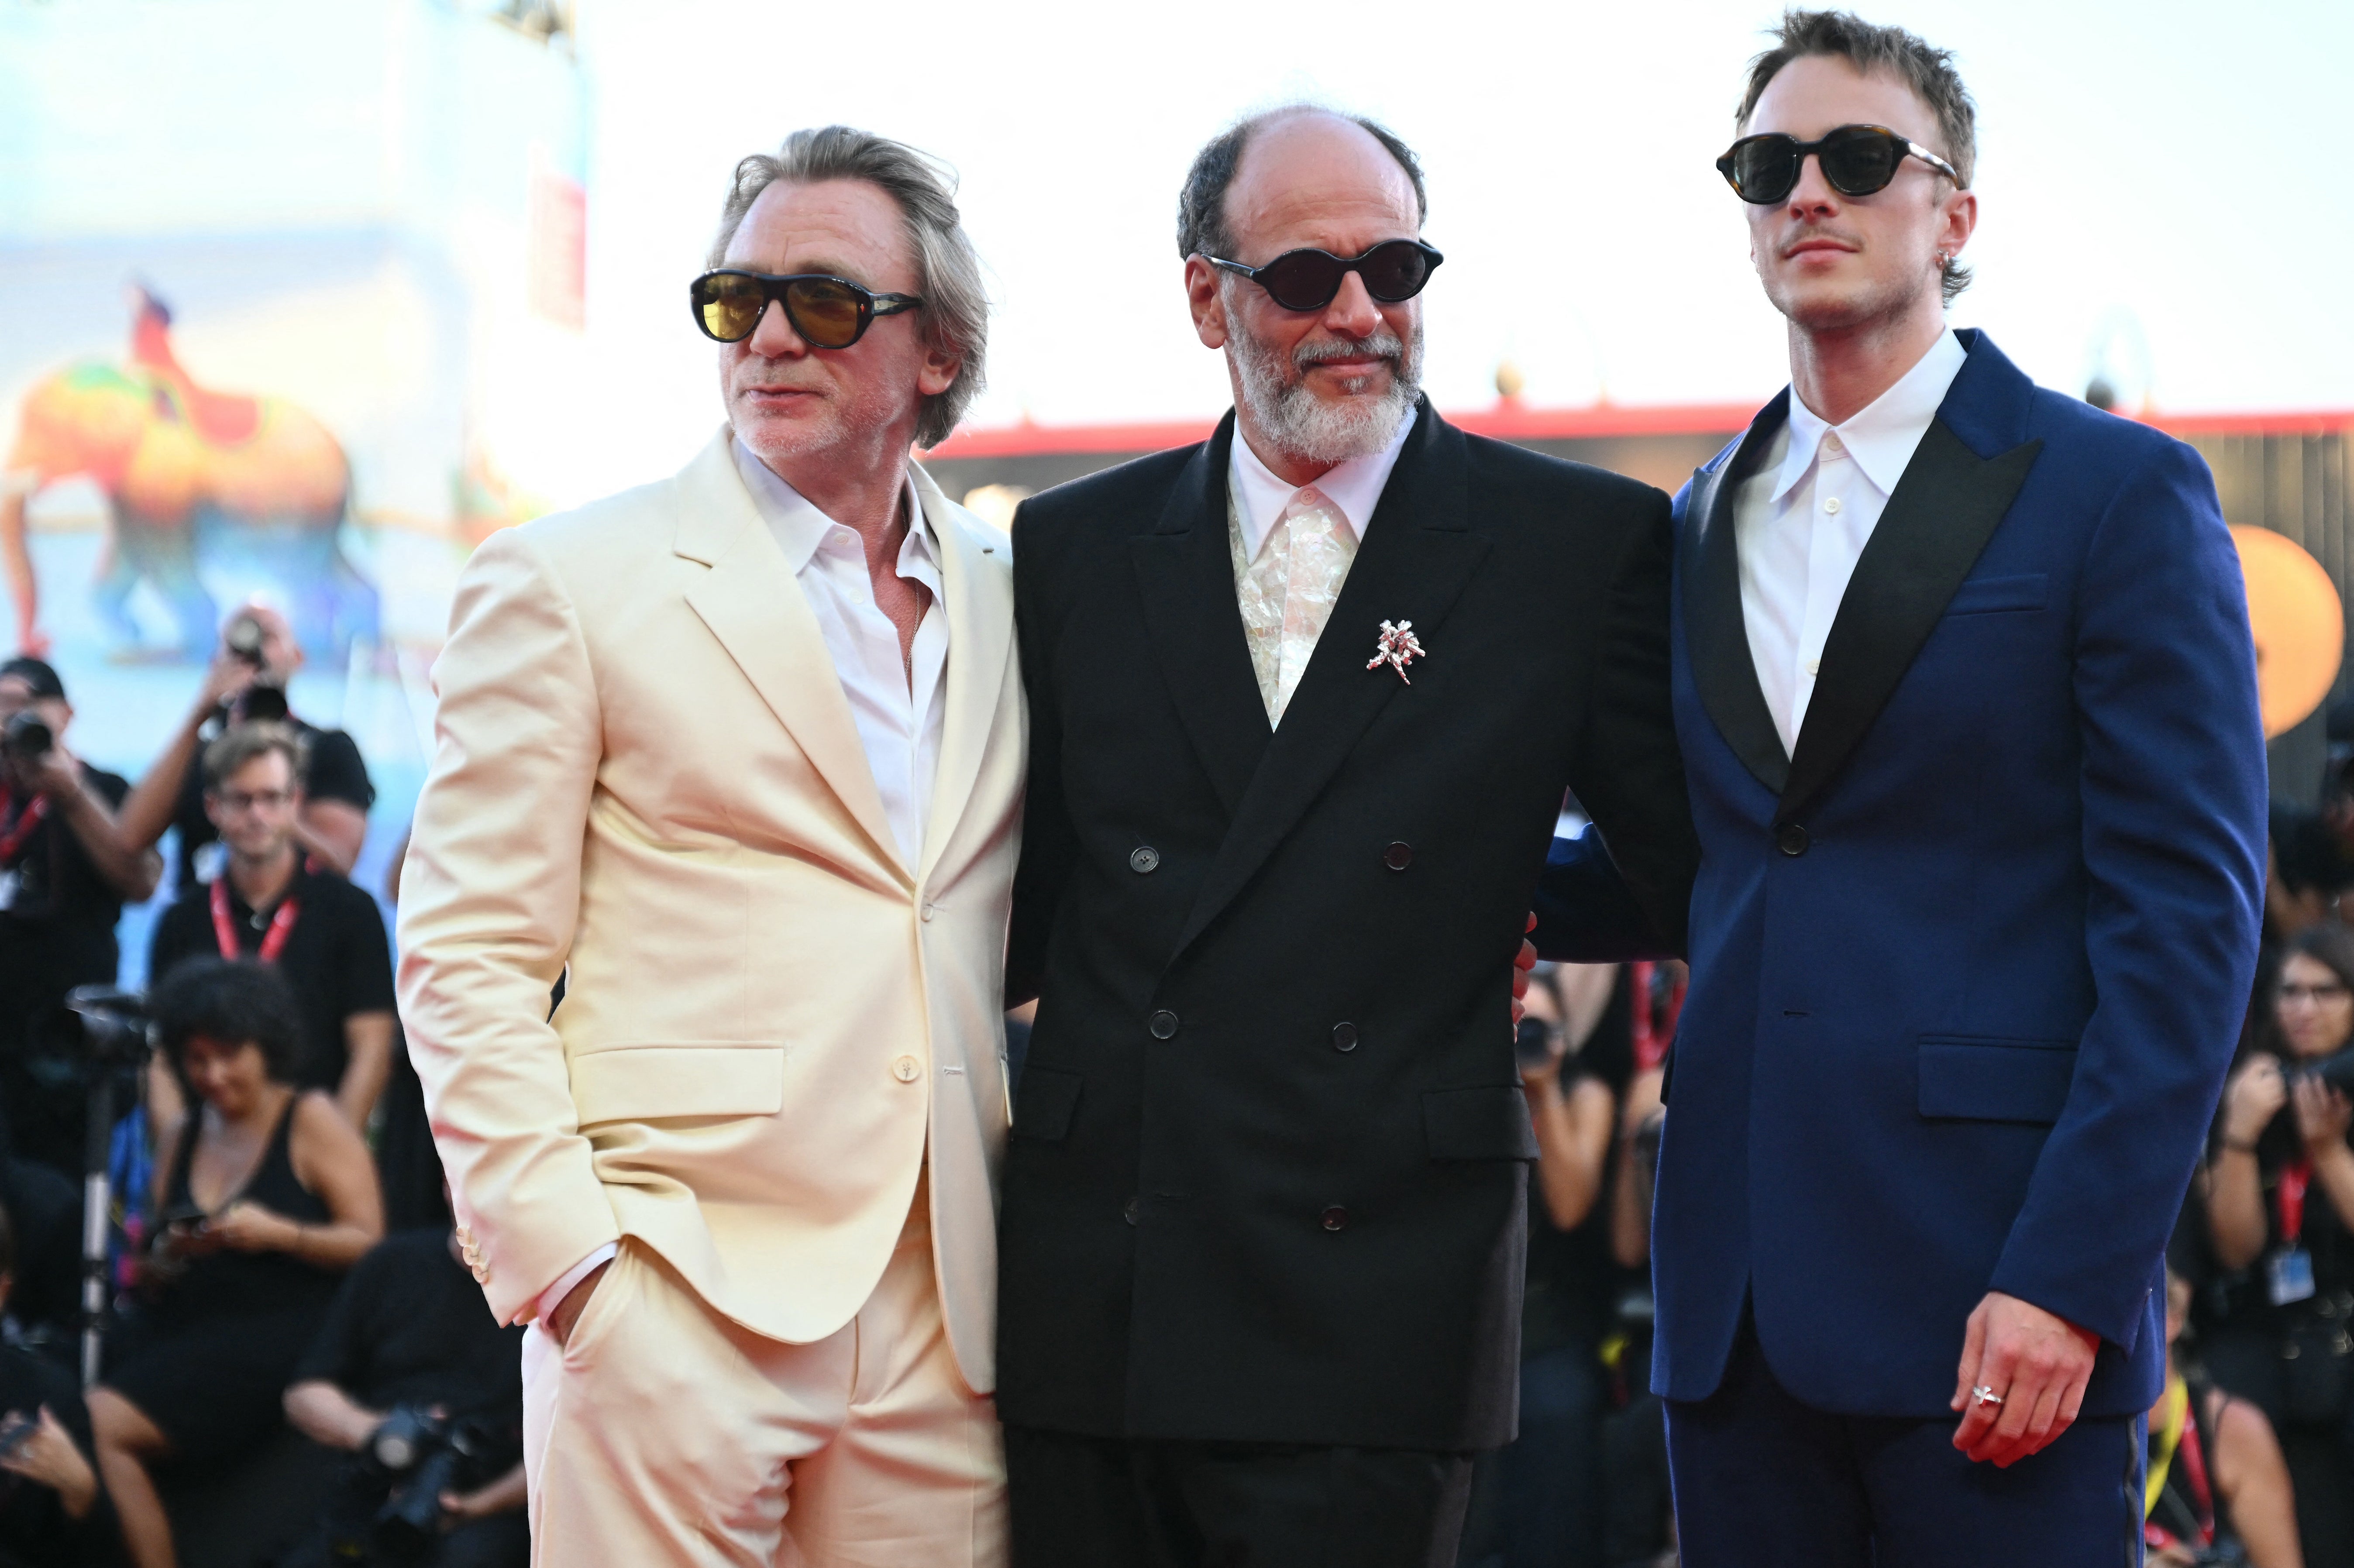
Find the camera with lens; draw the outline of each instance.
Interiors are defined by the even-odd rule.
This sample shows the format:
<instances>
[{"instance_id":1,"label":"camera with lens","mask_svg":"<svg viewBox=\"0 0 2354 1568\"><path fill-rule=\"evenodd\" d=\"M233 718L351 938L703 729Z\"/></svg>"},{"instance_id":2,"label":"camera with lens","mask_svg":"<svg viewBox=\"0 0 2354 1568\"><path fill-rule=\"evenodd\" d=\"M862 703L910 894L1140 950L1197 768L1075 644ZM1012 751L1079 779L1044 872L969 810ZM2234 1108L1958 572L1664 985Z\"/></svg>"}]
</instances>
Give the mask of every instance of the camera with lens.
<instances>
[{"instance_id":1,"label":"camera with lens","mask_svg":"<svg viewBox=\"0 0 2354 1568\"><path fill-rule=\"evenodd\" d=\"M66 1008L79 1019L85 1056L95 1065L134 1069L144 1065L152 1049L151 1027L144 1000L140 993L105 985L86 985L74 988L66 995Z\"/></svg>"},{"instance_id":2,"label":"camera with lens","mask_svg":"<svg viewBox=\"0 0 2354 1568\"><path fill-rule=\"evenodd\" d=\"M223 632L223 647L233 656L259 671L265 663L266 630L259 618L249 612L243 612L233 619Z\"/></svg>"},{"instance_id":3,"label":"camera with lens","mask_svg":"<svg viewBox=\"0 0 2354 1568\"><path fill-rule=\"evenodd\" d=\"M36 761L48 754L55 745L55 734L37 711L27 707L11 715L0 729L0 748L12 759L24 762Z\"/></svg>"},{"instance_id":4,"label":"camera with lens","mask_svg":"<svg viewBox=\"0 0 2354 1568\"><path fill-rule=\"evenodd\" d=\"M2340 1093L2354 1096L2354 1049L2348 1049L2308 1065L2291 1067L2286 1075L2291 1085L2309 1078Z\"/></svg>"},{"instance_id":5,"label":"camera with lens","mask_svg":"<svg viewBox=\"0 0 2354 1568\"><path fill-rule=\"evenodd\" d=\"M346 1500L333 1535L333 1561L355 1563L412 1563L425 1558L441 1534L443 1494L468 1490L487 1481L495 1467L501 1442L496 1429L481 1420L447 1418L412 1405L398 1405L362 1446L347 1477Z\"/></svg>"}]
</instances>

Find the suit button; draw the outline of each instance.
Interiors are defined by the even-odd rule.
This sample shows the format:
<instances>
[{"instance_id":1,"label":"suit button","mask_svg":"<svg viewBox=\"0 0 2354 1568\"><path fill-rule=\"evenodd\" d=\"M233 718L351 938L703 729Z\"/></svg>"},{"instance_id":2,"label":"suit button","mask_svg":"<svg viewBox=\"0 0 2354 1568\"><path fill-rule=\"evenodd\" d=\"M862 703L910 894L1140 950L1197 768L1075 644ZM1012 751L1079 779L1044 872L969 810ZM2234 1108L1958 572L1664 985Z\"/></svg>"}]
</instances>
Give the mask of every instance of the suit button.
<instances>
[{"instance_id":1,"label":"suit button","mask_svg":"<svg viewBox=\"0 0 2354 1568\"><path fill-rule=\"evenodd\" d=\"M1133 1227L1138 1224L1140 1213L1140 1200L1131 1196L1126 1202L1123 1209L1123 1217L1126 1224Z\"/></svg>"},{"instance_id":2,"label":"suit button","mask_svg":"<svg viewBox=\"0 0 2354 1568\"><path fill-rule=\"evenodd\" d=\"M921 1075L922 1070L918 1062L911 1055L901 1055L892 1065L892 1075L901 1083L914 1083Z\"/></svg>"},{"instance_id":3,"label":"suit button","mask_svg":"<svg viewBox=\"0 0 2354 1568\"><path fill-rule=\"evenodd\" d=\"M1400 841L1390 843L1384 852L1383 859L1385 866L1393 871L1403 871L1411 864L1415 852L1409 843Z\"/></svg>"},{"instance_id":4,"label":"suit button","mask_svg":"<svg viewBox=\"0 0 2354 1568\"><path fill-rule=\"evenodd\" d=\"M1778 850L1787 856L1795 857L1805 854L1809 847L1809 836L1802 825L1793 822L1784 824L1778 829L1776 840Z\"/></svg>"},{"instance_id":5,"label":"suit button","mask_svg":"<svg viewBox=\"0 0 2354 1568\"><path fill-rule=\"evenodd\" d=\"M1327 1207L1320 1215L1321 1227L1328 1232L1338 1232L1343 1230L1348 1223L1348 1213L1344 1207L1336 1204Z\"/></svg>"},{"instance_id":6,"label":"suit button","mask_svg":"<svg viewBox=\"0 0 2354 1568\"><path fill-rule=\"evenodd\" d=\"M1151 846L1140 846L1132 851L1129 858L1129 863L1132 871L1140 874L1148 874L1156 870L1161 863L1161 853Z\"/></svg>"},{"instance_id":7,"label":"suit button","mask_svg":"<svg viewBox=\"0 0 2354 1568\"><path fill-rule=\"evenodd\" d=\"M1179 1030L1179 1019L1173 1012L1164 1009L1154 1012L1149 1018L1149 1030L1153 1038L1165 1041L1173 1037Z\"/></svg>"},{"instance_id":8,"label":"suit button","mask_svg":"<svg viewBox=\"0 0 2354 1568\"><path fill-rule=\"evenodd\" d=\"M1333 1026L1331 1033L1332 1044L1336 1050L1345 1053L1354 1051L1359 1042L1359 1032L1352 1022L1343 1022Z\"/></svg>"},{"instance_id":9,"label":"suit button","mask_svg":"<svg viewBox=\"0 0 2354 1568\"><path fill-rule=\"evenodd\" d=\"M922 906L920 912L920 919L925 922L931 922L935 917L937 906L928 902Z\"/></svg>"}]
</instances>

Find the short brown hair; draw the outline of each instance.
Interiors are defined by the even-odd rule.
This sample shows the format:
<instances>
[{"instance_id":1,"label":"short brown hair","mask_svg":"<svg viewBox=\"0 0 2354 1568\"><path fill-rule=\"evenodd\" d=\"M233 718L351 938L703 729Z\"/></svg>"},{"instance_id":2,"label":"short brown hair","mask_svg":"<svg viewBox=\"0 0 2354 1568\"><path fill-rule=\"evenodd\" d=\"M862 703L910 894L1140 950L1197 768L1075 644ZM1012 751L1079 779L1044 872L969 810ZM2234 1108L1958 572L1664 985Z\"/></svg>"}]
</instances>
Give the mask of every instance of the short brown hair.
<instances>
[{"instance_id":1,"label":"short brown hair","mask_svg":"<svg viewBox=\"0 0 2354 1568\"><path fill-rule=\"evenodd\" d=\"M203 761L204 780L207 792L217 792L233 775L258 758L274 751L286 757L293 780L299 787L307 771L308 746L301 733L289 725L272 721L253 721L230 726L206 747Z\"/></svg>"},{"instance_id":2,"label":"short brown hair","mask_svg":"<svg viewBox=\"0 0 2354 1568\"><path fill-rule=\"evenodd\" d=\"M1955 167L1960 189L1973 183L1975 158L1975 104L1954 66L1951 51L1937 48L1904 28L1871 24L1849 12L1787 10L1772 34L1775 45L1751 60L1745 91L1736 117L1736 128L1744 131L1766 86L1784 66L1797 58L1813 56L1844 57L1860 73L1888 73L1901 79L1930 110L1937 122L1938 151ZM1944 265L1941 288L1948 305L1971 281L1971 270L1950 258Z\"/></svg>"}]
</instances>

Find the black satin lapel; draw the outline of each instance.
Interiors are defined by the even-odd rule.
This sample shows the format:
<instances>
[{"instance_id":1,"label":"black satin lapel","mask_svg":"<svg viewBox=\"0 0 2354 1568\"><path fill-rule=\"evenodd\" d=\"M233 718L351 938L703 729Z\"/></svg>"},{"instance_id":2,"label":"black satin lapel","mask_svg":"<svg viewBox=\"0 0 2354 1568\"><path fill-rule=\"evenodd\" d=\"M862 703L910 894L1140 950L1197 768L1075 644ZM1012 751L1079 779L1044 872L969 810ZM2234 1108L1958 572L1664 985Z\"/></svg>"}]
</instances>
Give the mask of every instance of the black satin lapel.
<instances>
[{"instance_id":1,"label":"black satin lapel","mask_svg":"<svg viewBox=\"0 0 2354 1568\"><path fill-rule=\"evenodd\" d=\"M1414 700L1411 681L1425 661L1410 665L1405 680L1393 669L1368 670L1384 621L1410 620L1432 663L1447 658L1446 616L1490 546L1486 538L1468 530L1468 462L1462 437L1424 405L1311 658L1198 894L1175 952L1182 953L1238 893L1317 799L1380 713L1393 701Z\"/></svg>"},{"instance_id":2,"label":"black satin lapel","mask_svg":"<svg viewBox=\"0 0 2354 1568\"><path fill-rule=\"evenodd\" d=\"M1940 418L1932 423L1902 477L1858 563L1825 643L1817 685L1808 705L1776 816L1785 821L1808 810L1849 758L1893 694L2007 512L2041 449L2037 440L1982 461Z\"/></svg>"},{"instance_id":3,"label":"black satin lapel","mask_svg":"<svg viewBox=\"0 0 2354 1568\"><path fill-rule=\"evenodd\" d=\"M1131 539L1131 555L1148 628L1170 693L1187 734L1230 818L1235 813L1270 742L1270 732L1250 658L1235 587L1228 536L1227 477L1233 418L1232 414L1181 472L1155 531Z\"/></svg>"},{"instance_id":4,"label":"black satin lapel","mask_svg":"<svg viewBox=\"0 0 2354 1568\"><path fill-rule=\"evenodd\" d=\"M1760 413L1736 451L1713 470L1696 471L1687 503L1681 550L1687 564L1683 574L1684 620L1695 683L1707 713L1724 741L1749 771L1777 796L1784 792L1791 765L1763 694L1745 630L1733 506L1740 483L1755 471L1755 463L1787 417L1787 392Z\"/></svg>"}]
</instances>

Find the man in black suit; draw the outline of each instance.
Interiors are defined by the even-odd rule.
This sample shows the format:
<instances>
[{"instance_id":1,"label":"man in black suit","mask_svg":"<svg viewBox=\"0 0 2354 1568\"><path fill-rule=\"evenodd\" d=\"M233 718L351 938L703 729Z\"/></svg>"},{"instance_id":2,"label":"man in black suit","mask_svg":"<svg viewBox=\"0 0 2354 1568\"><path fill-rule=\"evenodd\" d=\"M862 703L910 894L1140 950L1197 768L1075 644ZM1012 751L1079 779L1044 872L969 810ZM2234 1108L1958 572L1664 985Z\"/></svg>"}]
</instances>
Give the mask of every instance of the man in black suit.
<instances>
[{"instance_id":1,"label":"man in black suit","mask_svg":"<svg viewBox=\"0 0 2354 1568\"><path fill-rule=\"evenodd\" d=\"M1017 881L1008 990L1041 999L1004 1171L999 1411L1006 1424L1016 1563L1030 1568L1152 1564L1451 1564L1474 1452L1512 1436L1531 1127L1512 1064L1509 965L1566 785L1605 832L1553 852L1577 886L1567 942L1597 959L1679 946L1696 856L1668 703L1669 503L1646 486L1458 432L1419 397L1420 290L1440 258L1421 243L1424 185L1411 151L1371 122L1297 108L1246 120L1202 151L1181 199L1181 251L1199 337L1225 355L1237 407L1207 443L1145 459L1027 501L1015 520L1016 613L1034 730L1023 858Z\"/></svg>"}]
</instances>

